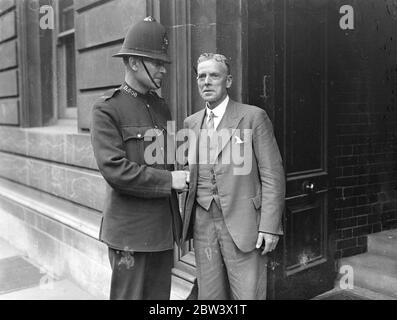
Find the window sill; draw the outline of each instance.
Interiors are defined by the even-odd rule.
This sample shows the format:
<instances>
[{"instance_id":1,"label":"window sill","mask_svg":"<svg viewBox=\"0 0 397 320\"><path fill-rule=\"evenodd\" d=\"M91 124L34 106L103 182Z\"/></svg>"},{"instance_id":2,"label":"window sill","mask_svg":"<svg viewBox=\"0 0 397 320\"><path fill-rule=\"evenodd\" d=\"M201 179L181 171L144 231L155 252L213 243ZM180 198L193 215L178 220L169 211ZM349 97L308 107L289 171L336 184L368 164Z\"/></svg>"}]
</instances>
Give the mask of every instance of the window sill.
<instances>
[{"instance_id":1,"label":"window sill","mask_svg":"<svg viewBox=\"0 0 397 320\"><path fill-rule=\"evenodd\" d=\"M52 133L73 134L87 134L78 132L78 126L77 119L59 119L56 123L49 126L38 127L28 128L22 128L22 130L25 130L31 132Z\"/></svg>"}]
</instances>

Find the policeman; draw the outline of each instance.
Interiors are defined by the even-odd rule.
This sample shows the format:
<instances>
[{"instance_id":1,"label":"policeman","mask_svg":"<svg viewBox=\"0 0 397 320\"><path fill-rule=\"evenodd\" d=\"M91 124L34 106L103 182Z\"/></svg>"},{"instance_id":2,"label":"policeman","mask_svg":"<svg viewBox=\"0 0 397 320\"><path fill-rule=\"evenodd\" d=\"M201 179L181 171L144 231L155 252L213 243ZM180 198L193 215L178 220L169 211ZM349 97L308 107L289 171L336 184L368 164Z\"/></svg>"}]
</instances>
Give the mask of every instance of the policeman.
<instances>
[{"instance_id":1,"label":"policeman","mask_svg":"<svg viewBox=\"0 0 397 320\"><path fill-rule=\"evenodd\" d=\"M167 122L172 119L165 101L152 91L160 88L166 71L166 64L171 63L167 53L168 41L166 35L165 28L150 16L130 27L120 52L113 56L122 57L125 67L125 81L119 88L103 96L92 108L91 139L95 157L100 171L108 184L99 239L107 244L112 271L110 299L170 299L171 271L173 263L173 244L180 239L181 223L176 192L187 189L188 175L183 171L173 171L173 164L166 164L167 150L162 142L157 150L161 150L161 154L154 162L148 158L152 153L145 153L145 148L158 141L165 141ZM154 130L157 135L151 135Z\"/></svg>"}]
</instances>

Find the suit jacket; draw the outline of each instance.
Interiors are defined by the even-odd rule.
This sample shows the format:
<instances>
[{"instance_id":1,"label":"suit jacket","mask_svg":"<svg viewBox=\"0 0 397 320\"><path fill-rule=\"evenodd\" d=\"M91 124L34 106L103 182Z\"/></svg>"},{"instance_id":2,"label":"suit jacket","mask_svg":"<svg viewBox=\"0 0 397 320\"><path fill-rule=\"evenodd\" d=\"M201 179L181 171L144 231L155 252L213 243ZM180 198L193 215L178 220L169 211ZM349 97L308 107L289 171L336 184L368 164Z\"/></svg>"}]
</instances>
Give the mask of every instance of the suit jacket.
<instances>
[{"instance_id":1,"label":"suit jacket","mask_svg":"<svg viewBox=\"0 0 397 320\"><path fill-rule=\"evenodd\" d=\"M92 111L91 132L92 145L99 170L108 184L99 239L116 249L146 252L172 249L175 240L179 241L181 233L181 220L176 193L171 188L172 178L169 170L173 170L173 166L160 163L146 164L144 157L144 149L154 141L148 141L148 130L157 127L162 130L161 137L166 131L166 121L171 119L170 113L164 101L155 94L137 95L120 88L101 98L94 106Z\"/></svg>"},{"instance_id":2,"label":"suit jacket","mask_svg":"<svg viewBox=\"0 0 397 320\"><path fill-rule=\"evenodd\" d=\"M218 127L217 132L227 132L226 136L222 134L222 141L218 153L217 161L214 168L221 205L226 225L237 247L244 252L248 252L254 249L259 231L280 235L283 234L281 225L285 196L285 179L281 156L275 139L271 122L265 111L257 107L243 104L230 100L228 104L224 115ZM185 241L192 237L192 228L196 198L198 171L198 143L199 131L205 117L205 108L184 120L184 126L188 129L189 135L188 165L191 175L191 179L184 209L182 241ZM231 156L237 152L245 152L242 163Z\"/></svg>"}]
</instances>

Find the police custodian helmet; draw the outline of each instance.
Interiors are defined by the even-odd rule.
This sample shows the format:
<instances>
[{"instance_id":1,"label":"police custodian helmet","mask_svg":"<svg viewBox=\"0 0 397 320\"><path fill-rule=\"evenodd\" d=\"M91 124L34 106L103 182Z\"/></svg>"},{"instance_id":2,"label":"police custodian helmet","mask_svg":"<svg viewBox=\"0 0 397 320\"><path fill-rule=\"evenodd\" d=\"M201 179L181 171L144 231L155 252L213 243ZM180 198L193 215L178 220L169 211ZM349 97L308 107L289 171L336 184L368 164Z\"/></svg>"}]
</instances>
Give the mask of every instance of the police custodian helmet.
<instances>
[{"instance_id":1,"label":"police custodian helmet","mask_svg":"<svg viewBox=\"0 0 397 320\"><path fill-rule=\"evenodd\" d=\"M168 41L165 27L156 21L153 17L150 16L130 27L125 38L121 49L118 53L113 55L113 57L134 56L140 56L162 61L168 63L172 63L167 53L168 45Z\"/></svg>"}]
</instances>

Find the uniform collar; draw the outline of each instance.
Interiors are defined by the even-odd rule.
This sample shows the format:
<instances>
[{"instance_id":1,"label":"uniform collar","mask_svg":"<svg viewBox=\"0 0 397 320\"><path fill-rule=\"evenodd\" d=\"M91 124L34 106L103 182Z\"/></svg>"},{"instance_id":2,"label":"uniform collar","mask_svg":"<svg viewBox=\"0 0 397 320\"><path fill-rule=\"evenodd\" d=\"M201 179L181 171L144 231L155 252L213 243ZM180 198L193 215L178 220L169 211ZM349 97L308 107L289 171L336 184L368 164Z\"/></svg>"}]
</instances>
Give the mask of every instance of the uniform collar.
<instances>
[{"instance_id":1,"label":"uniform collar","mask_svg":"<svg viewBox=\"0 0 397 320\"><path fill-rule=\"evenodd\" d=\"M147 100L150 95L150 91L149 91L145 94L143 94L137 91L128 85L129 84L125 82L121 85L120 89L130 95L134 97L135 98L139 97L140 98Z\"/></svg>"}]
</instances>

